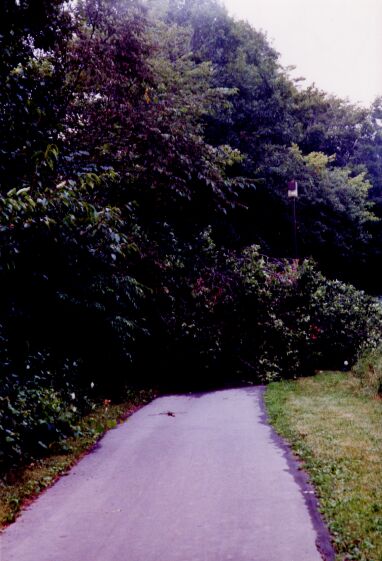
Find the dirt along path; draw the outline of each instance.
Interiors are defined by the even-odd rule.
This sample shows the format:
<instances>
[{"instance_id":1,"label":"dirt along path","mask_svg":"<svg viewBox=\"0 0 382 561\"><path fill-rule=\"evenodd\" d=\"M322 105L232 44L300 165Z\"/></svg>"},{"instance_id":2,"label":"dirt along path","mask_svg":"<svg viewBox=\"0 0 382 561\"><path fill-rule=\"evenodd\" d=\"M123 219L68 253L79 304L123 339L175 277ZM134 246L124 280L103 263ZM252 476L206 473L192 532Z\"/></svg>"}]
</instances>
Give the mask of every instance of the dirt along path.
<instances>
[{"instance_id":1,"label":"dirt along path","mask_svg":"<svg viewBox=\"0 0 382 561\"><path fill-rule=\"evenodd\" d=\"M68 475L62 478L23 512L19 519L0 536L0 561L321 561L334 559L329 537L317 511L314 494L288 449L276 435L266 421L262 398L263 388L255 387L220 391L206 394L161 397L137 412L125 423L108 432L94 451L79 462Z\"/></svg>"}]
</instances>

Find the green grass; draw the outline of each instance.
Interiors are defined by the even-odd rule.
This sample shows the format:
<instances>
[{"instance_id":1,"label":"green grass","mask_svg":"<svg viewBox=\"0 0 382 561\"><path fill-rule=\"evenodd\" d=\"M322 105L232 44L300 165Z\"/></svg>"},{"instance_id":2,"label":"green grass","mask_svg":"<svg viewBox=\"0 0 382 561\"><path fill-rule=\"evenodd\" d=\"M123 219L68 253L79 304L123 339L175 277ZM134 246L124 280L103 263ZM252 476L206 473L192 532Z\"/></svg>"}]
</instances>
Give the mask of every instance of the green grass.
<instances>
[{"instance_id":1,"label":"green grass","mask_svg":"<svg viewBox=\"0 0 382 561\"><path fill-rule=\"evenodd\" d=\"M66 440L61 446L61 451L52 454L42 459L34 461L28 465L7 472L0 481L0 529L14 521L21 509L37 496L42 491L53 484L61 475L69 470L83 455L87 453L102 436L108 430L127 420L131 414L154 397L153 392L142 391L133 393L127 402L117 404L113 404L107 401L82 419L74 436Z\"/></svg>"},{"instance_id":2,"label":"green grass","mask_svg":"<svg viewBox=\"0 0 382 561\"><path fill-rule=\"evenodd\" d=\"M296 381L273 383L268 387L265 399L270 418L277 431L290 442L295 452L301 457L317 491L321 509L331 531L338 561L358 560L367 561L382 561L382 400L368 395L359 379L350 374L327 372L311 378L304 378Z\"/></svg>"}]
</instances>

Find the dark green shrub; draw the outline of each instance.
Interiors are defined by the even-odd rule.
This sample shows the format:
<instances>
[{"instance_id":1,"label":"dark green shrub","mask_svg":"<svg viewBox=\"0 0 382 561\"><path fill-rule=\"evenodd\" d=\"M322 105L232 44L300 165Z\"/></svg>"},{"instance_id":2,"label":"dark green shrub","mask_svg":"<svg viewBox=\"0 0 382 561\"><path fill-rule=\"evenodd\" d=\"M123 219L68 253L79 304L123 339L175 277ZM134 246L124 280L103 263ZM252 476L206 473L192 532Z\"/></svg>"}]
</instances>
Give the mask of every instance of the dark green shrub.
<instances>
[{"instance_id":1,"label":"dark green shrub","mask_svg":"<svg viewBox=\"0 0 382 561\"><path fill-rule=\"evenodd\" d=\"M160 283L163 289L151 296L152 308L159 316L158 323L151 318L152 338L145 341L145 345L152 345L154 362L146 358L145 370L151 372L156 384L162 383L172 389L215 386L248 382L267 382L275 379L311 374L316 368L342 368L345 362L352 365L362 349L380 340L382 323L380 309L375 300L352 287L337 281L331 281L322 276L310 261L299 264L295 261L273 260L261 255L257 247L251 247L240 253L218 249L211 237L211 231L204 231L194 242L192 249L182 246L176 255L166 255L166 266L162 272Z\"/></svg>"},{"instance_id":2,"label":"dark green shrub","mask_svg":"<svg viewBox=\"0 0 382 561\"><path fill-rule=\"evenodd\" d=\"M365 349L374 348L381 342L382 332L382 309L378 300L358 290L352 286L336 280L328 280L309 266L301 275L301 281L310 297L309 310L314 328L316 363L318 367L335 369L351 367Z\"/></svg>"},{"instance_id":3,"label":"dark green shrub","mask_svg":"<svg viewBox=\"0 0 382 561\"><path fill-rule=\"evenodd\" d=\"M350 367L364 348L372 346L382 339L382 320L381 307L376 300L351 286L340 282L326 279L311 262L306 261L299 265L295 262L280 261L276 262L262 258L252 249L244 255L240 270L244 284L243 298L240 316L246 320L246 329L242 330L242 346L252 353L253 358L249 361L257 371L259 379L267 380L272 378L293 376L310 373L316 368L342 368L345 364ZM253 314L253 327L248 317L248 313ZM256 360L263 366L259 369L253 364ZM264 360L268 367L264 369ZM264 350L258 355L259 349Z\"/></svg>"},{"instance_id":4,"label":"dark green shrub","mask_svg":"<svg viewBox=\"0 0 382 561\"><path fill-rule=\"evenodd\" d=\"M54 444L61 442L75 431L80 415L91 408L93 388L79 388L78 367L77 362L67 359L60 364L57 357L53 357L47 352L39 352L35 355L29 355L24 364L13 364L6 355L6 340L2 336L2 375L0 382L0 470L49 453L50 447Z\"/></svg>"},{"instance_id":5,"label":"dark green shrub","mask_svg":"<svg viewBox=\"0 0 382 561\"><path fill-rule=\"evenodd\" d=\"M382 395L382 346L369 349L363 352L351 371L359 378L365 391L374 395Z\"/></svg>"}]
</instances>

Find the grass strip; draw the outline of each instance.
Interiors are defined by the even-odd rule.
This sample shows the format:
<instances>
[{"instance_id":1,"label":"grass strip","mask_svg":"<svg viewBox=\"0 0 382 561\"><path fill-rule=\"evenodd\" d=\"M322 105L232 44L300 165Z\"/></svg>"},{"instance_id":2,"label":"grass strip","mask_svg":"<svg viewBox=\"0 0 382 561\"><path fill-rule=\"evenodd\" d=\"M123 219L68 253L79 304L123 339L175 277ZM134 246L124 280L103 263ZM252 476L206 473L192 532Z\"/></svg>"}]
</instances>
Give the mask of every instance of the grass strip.
<instances>
[{"instance_id":1,"label":"grass strip","mask_svg":"<svg viewBox=\"0 0 382 561\"><path fill-rule=\"evenodd\" d=\"M296 453L302 460L316 489L321 509L329 527L337 554L336 559L340 561L358 560L363 561L382 561L382 400L376 397L372 398L364 393L360 381L351 374L332 372L325 372L310 378L273 383L268 386L265 399L271 422L277 431L289 442Z\"/></svg>"},{"instance_id":2,"label":"grass strip","mask_svg":"<svg viewBox=\"0 0 382 561\"><path fill-rule=\"evenodd\" d=\"M85 454L90 450L104 434L108 430L127 420L130 415L155 397L152 391L132 392L127 401L117 404L113 404L107 399L89 414L82 418L73 436L60 443L57 447L58 451L24 466L10 470L0 479L0 530L14 521L21 509L32 501L44 490L52 485L61 475L65 473Z\"/></svg>"}]
</instances>

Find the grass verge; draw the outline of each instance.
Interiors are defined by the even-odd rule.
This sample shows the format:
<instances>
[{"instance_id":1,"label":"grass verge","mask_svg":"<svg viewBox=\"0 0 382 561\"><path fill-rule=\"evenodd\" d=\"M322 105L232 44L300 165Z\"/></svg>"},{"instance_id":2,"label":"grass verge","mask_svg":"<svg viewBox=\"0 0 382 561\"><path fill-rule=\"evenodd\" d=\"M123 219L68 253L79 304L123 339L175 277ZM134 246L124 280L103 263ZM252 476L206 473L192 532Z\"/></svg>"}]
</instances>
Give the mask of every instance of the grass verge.
<instances>
[{"instance_id":1,"label":"grass verge","mask_svg":"<svg viewBox=\"0 0 382 561\"><path fill-rule=\"evenodd\" d=\"M382 401L376 397L372 398L364 393L360 381L351 374L328 372L310 378L269 384L265 399L271 422L279 433L289 441L297 455L302 459L316 489L320 502L321 509L329 527L337 554L336 559L340 561L358 560L363 561L382 561Z\"/></svg>"},{"instance_id":2,"label":"grass verge","mask_svg":"<svg viewBox=\"0 0 382 561\"><path fill-rule=\"evenodd\" d=\"M53 484L60 476L68 471L84 454L88 452L103 435L108 430L127 420L131 414L155 397L151 391L132 392L128 400L119 404L113 404L107 401L82 418L73 437L66 439L64 443L60 443L59 451L39 460L34 461L28 465L7 472L0 481L0 529L14 521L21 509L45 489Z\"/></svg>"}]
</instances>

